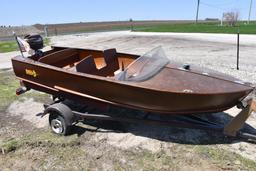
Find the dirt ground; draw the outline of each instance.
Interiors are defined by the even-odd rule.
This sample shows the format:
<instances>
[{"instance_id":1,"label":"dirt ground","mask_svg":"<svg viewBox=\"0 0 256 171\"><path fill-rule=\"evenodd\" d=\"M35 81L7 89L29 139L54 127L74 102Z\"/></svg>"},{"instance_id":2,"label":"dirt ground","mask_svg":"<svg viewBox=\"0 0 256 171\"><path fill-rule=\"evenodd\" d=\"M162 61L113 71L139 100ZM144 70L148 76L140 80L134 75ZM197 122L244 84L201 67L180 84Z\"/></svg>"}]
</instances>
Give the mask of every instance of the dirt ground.
<instances>
[{"instance_id":1,"label":"dirt ground","mask_svg":"<svg viewBox=\"0 0 256 171\"><path fill-rule=\"evenodd\" d=\"M11 98L5 103L6 107L0 111L0 146L2 150L0 157L0 170L256 170L256 148L255 144L244 142L226 137L221 134L197 130L179 129L166 126L154 126L142 124L132 124L112 122L88 121L84 124L80 123L73 129L73 134L67 137L60 137L51 133L48 128L48 117L42 118L35 115L42 112L44 102L50 101L48 96L34 92L30 94ZM111 33L83 34L66 36L52 37L51 42L56 45L98 49L117 48L118 51L131 53L142 54L157 46L162 45L170 59L186 63L190 63L214 69L232 75L249 82L256 83L255 73L256 69L255 49L256 43L256 37L244 35L241 39L241 60L240 71L236 70L235 36L231 35L197 34L162 34L118 32ZM6 89L6 96L0 94L0 102L9 97L17 84L11 71L0 71L0 85L5 84L0 89ZM221 123L227 123L231 117L240 112L236 107L222 113L213 114L208 117ZM256 133L256 123L256 114L254 112L246 124L246 130ZM9 55L1 54L6 62L8 63Z\"/></svg>"}]
</instances>

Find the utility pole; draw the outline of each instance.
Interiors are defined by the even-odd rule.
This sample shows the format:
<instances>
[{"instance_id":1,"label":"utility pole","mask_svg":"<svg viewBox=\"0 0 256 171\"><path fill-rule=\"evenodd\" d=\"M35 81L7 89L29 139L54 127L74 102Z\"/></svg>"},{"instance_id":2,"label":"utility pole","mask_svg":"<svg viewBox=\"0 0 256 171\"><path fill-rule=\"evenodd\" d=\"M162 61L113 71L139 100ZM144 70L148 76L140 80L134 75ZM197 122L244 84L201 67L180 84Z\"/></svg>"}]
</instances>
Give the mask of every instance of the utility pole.
<instances>
[{"instance_id":1,"label":"utility pole","mask_svg":"<svg viewBox=\"0 0 256 171\"><path fill-rule=\"evenodd\" d=\"M250 6L248 19L247 24L251 23L250 22L251 13L252 5L252 0L250 2Z\"/></svg>"},{"instance_id":2,"label":"utility pole","mask_svg":"<svg viewBox=\"0 0 256 171\"><path fill-rule=\"evenodd\" d=\"M48 32L48 28L46 24L44 27L45 38L46 37L50 36L49 35Z\"/></svg>"},{"instance_id":3,"label":"utility pole","mask_svg":"<svg viewBox=\"0 0 256 171\"><path fill-rule=\"evenodd\" d=\"M223 12L221 20L221 26L223 26L224 14Z\"/></svg>"},{"instance_id":4,"label":"utility pole","mask_svg":"<svg viewBox=\"0 0 256 171\"><path fill-rule=\"evenodd\" d=\"M238 27L237 34L237 70L239 70L239 62L240 48L240 30Z\"/></svg>"},{"instance_id":5,"label":"utility pole","mask_svg":"<svg viewBox=\"0 0 256 171\"><path fill-rule=\"evenodd\" d=\"M197 7L196 19L196 23L198 23L199 10L200 4L200 0L198 0Z\"/></svg>"}]
</instances>

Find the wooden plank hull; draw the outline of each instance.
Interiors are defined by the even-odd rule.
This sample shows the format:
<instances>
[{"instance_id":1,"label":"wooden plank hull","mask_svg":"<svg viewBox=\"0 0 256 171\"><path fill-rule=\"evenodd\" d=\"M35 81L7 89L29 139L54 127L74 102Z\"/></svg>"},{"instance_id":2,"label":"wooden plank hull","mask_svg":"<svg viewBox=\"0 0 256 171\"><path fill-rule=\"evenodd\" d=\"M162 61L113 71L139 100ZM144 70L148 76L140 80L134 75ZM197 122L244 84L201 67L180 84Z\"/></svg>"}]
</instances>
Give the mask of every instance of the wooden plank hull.
<instances>
[{"instance_id":1,"label":"wooden plank hull","mask_svg":"<svg viewBox=\"0 0 256 171\"><path fill-rule=\"evenodd\" d=\"M210 113L223 111L236 105L254 89L249 86L238 84L228 80L209 78L203 76L204 80L200 83L190 82L198 86L204 86L203 83L209 80L209 84L215 84L227 89L224 92L214 88L209 88L209 93L197 91L192 92L180 91L177 90L177 85L171 92L171 85L177 82L177 78L174 77L163 82L167 88L163 88L159 85L159 89L150 86L150 82L134 83L121 82L107 78L102 78L95 76L73 72L49 65L45 64L18 56L12 59L14 71L17 77L25 83L26 87L59 96L70 98L82 101L89 99L104 103L131 108L147 111L170 114ZM158 81L156 79L162 75L175 74L182 74L185 80L189 73L184 73L170 66L163 70L160 75L150 81ZM197 75L200 80L202 75ZM32 72L28 75L28 71ZM230 90L231 87L235 88Z\"/></svg>"}]
</instances>

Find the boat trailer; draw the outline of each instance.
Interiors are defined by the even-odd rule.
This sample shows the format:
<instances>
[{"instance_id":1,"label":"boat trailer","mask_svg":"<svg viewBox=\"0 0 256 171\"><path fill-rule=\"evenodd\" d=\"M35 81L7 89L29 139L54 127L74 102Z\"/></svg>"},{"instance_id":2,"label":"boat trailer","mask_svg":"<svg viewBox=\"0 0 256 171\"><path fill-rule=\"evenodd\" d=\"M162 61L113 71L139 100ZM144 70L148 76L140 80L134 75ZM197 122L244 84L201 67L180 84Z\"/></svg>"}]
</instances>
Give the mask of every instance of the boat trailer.
<instances>
[{"instance_id":1,"label":"boat trailer","mask_svg":"<svg viewBox=\"0 0 256 171\"><path fill-rule=\"evenodd\" d=\"M49 113L49 123L52 131L57 134L62 135L66 135L70 134L71 127L77 123L86 119L90 119L121 122L136 123L152 124L157 125L164 125L172 127L181 128L198 129L202 130L218 132L224 134L225 136L238 138L242 140L252 142L256 142L256 135L254 134L248 133L241 131L246 121L253 111L256 112L256 101L251 99L245 102L240 104L238 107L243 110L227 124L223 125L211 122L196 115L174 115L168 116L169 120L158 119L154 119L150 118L151 114L147 113L143 116L139 118L137 117L123 117L118 116L108 113L104 114L100 113L92 113L88 110L74 109L68 104L64 103L64 100L59 100L59 99L48 105L44 104L45 111L41 114L41 118Z\"/></svg>"}]
</instances>

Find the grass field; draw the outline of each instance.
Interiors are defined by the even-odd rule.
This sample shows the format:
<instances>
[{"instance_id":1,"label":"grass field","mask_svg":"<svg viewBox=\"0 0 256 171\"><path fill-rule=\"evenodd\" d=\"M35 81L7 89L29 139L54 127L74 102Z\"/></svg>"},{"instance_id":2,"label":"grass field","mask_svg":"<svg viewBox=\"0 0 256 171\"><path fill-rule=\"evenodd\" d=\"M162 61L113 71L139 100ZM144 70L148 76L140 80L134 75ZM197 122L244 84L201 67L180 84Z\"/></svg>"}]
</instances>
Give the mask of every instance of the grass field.
<instances>
[{"instance_id":1,"label":"grass field","mask_svg":"<svg viewBox=\"0 0 256 171\"><path fill-rule=\"evenodd\" d=\"M18 50L18 46L16 42L14 41L3 41L5 42L0 42L0 53L4 53L9 52L16 51ZM47 45L51 44L50 43L50 39L49 38L45 38L44 40L44 44Z\"/></svg>"},{"instance_id":2,"label":"grass field","mask_svg":"<svg viewBox=\"0 0 256 171\"><path fill-rule=\"evenodd\" d=\"M0 42L0 53L2 53L14 51L18 50L18 46L16 42L14 41L9 41L7 42Z\"/></svg>"},{"instance_id":3,"label":"grass field","mask_svg":"<svg viewBox=\"0 0 256 171\"><path fill-rule=\"evenodd\" d=\"M2 112L6 110L6 109L10 104L12 102L18 99L18 97L15 92L16 92L16 90L19 86L19 82L14 75L15 74L11 71L5 72L1 70L0 71L0 91L1 89L0 98L0 112ZM49 100L48 99L46 94L44 94L38 93L34 91L30 91L32 92L28 92L22 97L32 97L36 98L41 101L42 101L45 99Z\"/></svg>"},{"instance_id":4,"label":"grass field","mask_svg":"<svg viewBox=\"0 0 256 171\"><path fill-rule=\"evenodd\" d=\"M247 25L242 22L240 22L236 27L232 27L224 25L225 26L220 26L219 23L200 23L196 24L192 23L180 23L168 24L164 24L148 26L142 27L144 26L136 26L133 31L152 32L176 32L195 33L225 33L232 34L237 33L238 29L239 29L241 34L256 34L256 22L253 22L249 25Z\"/></svg>"}]
</instances>

